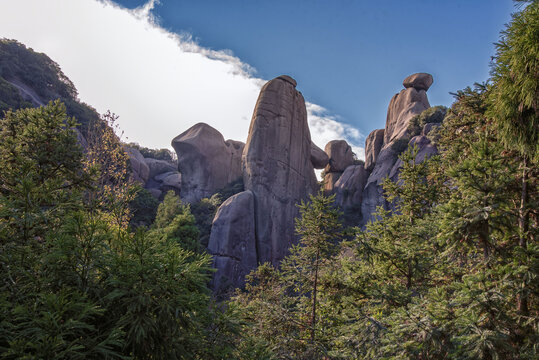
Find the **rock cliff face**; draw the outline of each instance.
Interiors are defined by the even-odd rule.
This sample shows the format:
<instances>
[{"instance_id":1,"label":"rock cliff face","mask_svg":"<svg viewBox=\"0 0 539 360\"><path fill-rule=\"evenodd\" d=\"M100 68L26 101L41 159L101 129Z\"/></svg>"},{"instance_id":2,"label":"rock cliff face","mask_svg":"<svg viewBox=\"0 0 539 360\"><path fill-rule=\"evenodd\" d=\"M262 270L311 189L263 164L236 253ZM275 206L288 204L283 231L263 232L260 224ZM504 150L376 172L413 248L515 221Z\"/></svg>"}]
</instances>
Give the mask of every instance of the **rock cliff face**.
<instances>
[{"instance_id":1,"label":"rock cliff face","mask_svg":"<svg viewBox=\"0 0 539 360\"><path fill-rule=\"evenodd\" d=\"M376 162L379 153L384 143L384 129L378 129L371 132L366 139L365 146L365 169L368 171L372 171Z\"/></svg>"},{"instance_id":2,"label":"rock cliff face","mask_svg":"<svg viewBox=\"0 0 539 360\"><path fill-rule=\"evenodd\" d=\"M257 253L258 262L270 262L277 266L287 253L289 248L296 240L294 233L294 220L299 214L296 204L305 199L318 188L311 159L311 141L304 98L300 92L295 89L296 81L287 76L281 76L266 83L261 91L254 110L248 137L243 154L243 176L245 189L252 191L255 197L255 214Z\"/></svg>"},{"instance_id":3,"label":"rock cliff face","mask_svg":"<svg viewBox=\"0 0 539 360\"><path fill-rule=\"evenodd\" d=\"M329 158L329 164L325 167L324 186L324 191L329 194L332 194L336 183L346 168L354 163L354 157L351 146L344 140L332 140L326 144L325 151Z\"/></svg>"},{"instance_id":4,"label":"rock cliff face","mask_svg":"<svg viewBox=\"0 0 539 360\"><path fill-rule=\"evenodd\" d=\"M324 152L311 142L304 99L300 92L296 90L296 81L287 76L280 76L264 84L255 107L242 157L243 177L245 191L230 198L221 205L213 222L208 251L214 255L214 266L218 269L212 284L214 289L218 291L243 286L245 276L260 263L269 262L276 266L288 253L289 249L297 240L294 231L294 219L300 214L296 205L318 189L314 168L322 168L328 164L329 158Z\"/></svg>"},{"instance_id":5,"label":"rock cliff face","mask_svg":"<svg viewBox=\"0 0 539 360\"><path fill-rule=\"evenodd\" d=\"M204 123L198 123L172 140L172 145L177 154L178 162L178 169L181 174L181 199L190 203L212 195L219 189L242 176L241 165L241 154L244 146L242 142L229 140L225 142L223 136L214 128Z\"/></svg>"},{"instance_id":6,"label":"rock cliff face","mask_svg":"<svg viewBox=\"0 0 539 360\"><path fill-rule=\"evenodd\" d=\"M427 97L426 92L433 83L433 79L430 74L419 73L408 76L403 82L404 89L392 98L388 107L385 130L376 130L369 135L366 142L366 169L371 171L363 191L363 198L361 204L361 212L362 216L361 225L364 225L375 217L373 215L379 205L389 209L390 205L385 202L383 195L382 182L387 176L393 181L397 180L400 167L398 160L398 155L411 144L418 144L421 153L425 154L421 159L436 151L426 137L410 139L408 128L411 119L430 107ZM383 142L379 139L383 132Z\"/></svg>"},{"instance_id":7,"label":"rock cliff face","mask_svg":"<svg viewBox=\"0 0 539 360\"><path fill-rule=\"evenodd\" d=\"M416 160L421 161L437 152L427 134L437 127L429 122L420 129L409 130L410 119L430 107L426 94L433 80L429 74L419 73L407 77L403 83L405 88L390 100L385 129L375 130L366 139L366 164L356 164L351 147L343 140L335 140L328 143L323 151L311 142L304 97L296 89L296 81L287 76L280 76L266 83L261 91L255 107L246 144L230 140L225 141L218 131L205 124L197 124L174 139L172 144L178 155L178 168L182 174L163 172L159 177L164 183L180 181L182 198L191 203L209 195L242 176L244 191L229 198L220 207L213 221L208 250L214 257L214 266L218 269L211 284L218 293L244 285L244 277L259 264L267 261L278 266L297 239L294 233L294 219L300 214L296 205L318 189L314 168L325 169L325 190L336 195L335 203L341 207L351 225L364 225L372 218L377 206L391 207L383 199L382 181L387 177L397 180L402 165L397 156L408 146L417 143L419 150ZM151 179L155 168L165 164L147 163Z\"/></svg>"},{"instance_id":8,"label":"rock cliff face","mask_svg":"<svg viewBox=\"0 0 539 360\"><path fill-rule=\"evenodd\" d=\"M132 171L132 178L143 186L157 199L162 199L164 195L167 191L172 190L179 195L181 184L181 176L177 170L176 164L171 161L161 160L150 158L146 158L135 148L125 147L126 151L129 157Z\"/></svg>"},{"instance_id":9,"label":"rock cliff face","mask_svg":"<svg viewBox=\"0 0 539 360\"><path fill-rule=\"evenodd\" d=\"M243 285L245 276L258 265L256 246L254 210L254 194L247 190L231 197L224 202L219 209L213 221L208 247L208 252L214 256L214 266L217 270L212 281L212 286L219 294Z\"/></svg>"}]
</instances>

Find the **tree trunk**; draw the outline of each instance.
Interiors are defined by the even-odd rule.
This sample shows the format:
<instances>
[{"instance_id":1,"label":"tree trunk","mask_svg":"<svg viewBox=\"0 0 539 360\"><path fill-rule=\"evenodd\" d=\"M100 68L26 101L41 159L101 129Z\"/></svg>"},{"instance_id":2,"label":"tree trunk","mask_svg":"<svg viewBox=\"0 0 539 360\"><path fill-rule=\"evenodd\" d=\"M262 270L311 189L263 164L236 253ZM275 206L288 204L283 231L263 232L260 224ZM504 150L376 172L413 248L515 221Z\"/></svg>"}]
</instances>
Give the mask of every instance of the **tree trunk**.
<instances>
[{"instance_id":1,"label":"tree trunk","mask_svg":"<svg viewBox=\"0 0 539 360\"><path fill-rule=\"evenodd\" d=\"M526 250L527 247L527 239L529 227L529 215L527 207L528 205L528 164L526 156L522 161L523 166L521 200L519 211L519 246ZM517 308L520 314L527 316L529 312L528 308L527 293L522 293L518 297L518 301Z\"/></svg>"},{"instance_id":2,"label":"tree trunk","mask_svg":"<svg viewBox=\"0 0 539 360\"><path fill-rule=\"evenodd\" d=\"M317 292L318 270L318 266L320 250L318 249L317 251L315 265L315 274L313 286L313 302L312 306L311 325L312 326L311 331L311 343L314 344L315 338L316 316L316 310Z\"/></svg>"}]
</instances>

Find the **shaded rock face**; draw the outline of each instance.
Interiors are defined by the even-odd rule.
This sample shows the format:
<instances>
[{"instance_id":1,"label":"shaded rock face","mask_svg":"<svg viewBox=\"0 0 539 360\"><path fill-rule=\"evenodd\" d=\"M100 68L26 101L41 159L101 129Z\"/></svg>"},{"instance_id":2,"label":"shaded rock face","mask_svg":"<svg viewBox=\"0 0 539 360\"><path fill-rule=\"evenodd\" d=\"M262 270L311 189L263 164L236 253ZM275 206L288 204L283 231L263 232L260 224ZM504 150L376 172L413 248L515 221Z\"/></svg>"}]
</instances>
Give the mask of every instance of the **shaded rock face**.
<instances>
[{"instance_id":1,"label":"shaded rock face","mask_svg":"<svg viewBox=\"0 0 539 360\"><path fill-rule=\"evenodd\" d=\"M370 172L374 167L379 153L383 145L384 141L384 129L378 129L371 132L366 139L365 146L365 169Z\"/></svg>"},{"instance_id":2,"label":"shaded rock face","mask_svg":"<svg viewBox=\"0 0 539 360\"><path fill-rule=\"evenodd\" d=\"M430 140L423 136L420 140L417 136L408 141L410 135L407 130L411 119L430 107L427 97L426 92L433 82L432 75L424 73L419 73L408 76L403 82L405 88L391 99L388 109L386 124L383 135L383 144L377 156L370 155L376 153L373 139L366 138L366 167L372 171L365 185L361 207L362 220L360 225L364 225L370 220L374 220L374 213L379 205L389 210L390 206L384 199L382 184L383 180L387 177L396 182L401 164L397 154L399 142L404 142L409 145L417 143L420 148L421 157L418 153L418 159L424 160L426 154L437 150L430 145ZM374 162L368 159L374 157ZM373 136L374 131L369 137Z\"/></svg>"},{"instance_id":3,"label":"shaded rock face","mask_svg":"<svg viewBox=\"0 0 539 360\"><path fill-rule=\"evenodd\" d=\"M324 170L327 172L343 172L346 168L354 163L354 156L351 148L345 140L334 140L327 143L325 147L325 151L329 158L329 163Z\"/></svg>"},{"instance_id":4,"label":"shaded rock face","mask_svg":"<svg viewBox=\"0 0 539 360\"><path fill-rule=\"evenodd\" d=\"M347 167L335 184L334 191L336 196L335 200L335 204L343 208L353 207L362 203L363 195L363 189L368 178L368 174L363 165L352 165Z\"/></svg>"},{"instance_id":5,"label":"shaded rock face","mask_svg":"<svg viewBox=\"0 0 539 360\"><path fill-rule=\"evenodd\" d=\"M238 287L243 287L246 275L258 266L257 260L254 211L254 196L252 192L247 190L231 197L224 202L218 210L213 221L208 247L208 252L214 256L214 267L218 270L214 275L211 286L219 294Z\"/></svg>"},{"instance_id":6,"label":"shaded rock face","mask_svg":"<svg viewBox=\"0 0 539 360\"><path fill-rule=\"evenodd\" d=\"M408 135L407 130L411 118L419 114L430 107L425 90L418 90L412 87L403 90L392 98L389 105L388 110L384 135L384 147L393 141L404 137Z\"/></svg>"},{"instance_id":7,"label":"shaded rock face","mask_svg":"<svg viewBox=\"0 0 539 360\"><path fill-rule=\"evenodd\" d=\"M198 123L172 140L172 145L177 154L178 162L178 169L182 175L181 180L181 199L190 203L211 195L224 186L242 176L241 167L241 153L243 149L243 143L230 140L226 142L221 134L214 128L204 123Z\"/></svg>"},{"instance_id":8,"label":"shaded rock face","mask_svg":"<svg viewBox=\"0 0 539 360\"><path fill-rule=\"evenodd\" d=\"M171 161L161 160L150 158L144 158L140 151L134 148L126 147L126 151L129 157L131 165L133 179L143 185L152 195L158 199L161 199L167 191L172 190L179 195L181 190L181 176L176 167L175 163Z\"/></svg>"},{"instance_id":9,"label":"shaded rock face","mask_svg":"<svg viewBox=\"0 0 539 360\"><path fill-rule=\"evenodd\" d=\"M334 140L327 143L325 147L325 152L329 158L329 164L325 167L324 186L324 191L328 194L332 194L334 189L335 184L345 169L354 163L354 156L351 148L345 140Z\"/></svg>"},{"instance_id":10,"label":"shaded rock face","mask_svg":"<svg viewBox=\"0 0 539 360\"><path fill-rule=\"evenodd\" d=\"M419 135L412 138L408 144L408 147L411 147L417 144L418 152L415 158L415 163L420 163L434 155L438 154L438 151L435 145L431 143L431 140L426 137L427 136ZM389 174L389 178L395 181L397 180L403 163L401 159L397 159Z\"/></svg>"},{"instance_id":11,"label":"shaded rock face","mask_svg":"<svg viewBox=\"0 0 539 360\"><path fill-rule=\"evenodd\" d=\"M139 182L144 186L150 177L150 170L148 166L145 161L145 159L138 149L134 149L136 148L125 147L125 151L126 151L130 161L132 172L132 176L134 180Z\"/></svg>"},{"instance_id":12,"label":"shaded rock face","mask_svg":"<svg viewBox=\"0 0 539 360\"><path fill-rule=\"evenodd\" d=\"M286 256L291 245L297 241L294 231L294 219L300 214L296 204L305 199L318 188L313 166L311 162L311 141L304 98L295 88L296 81L287 76L281 76L266 83L261 91L254 110L247 141L243 152L244 184L246 190L251 190L255 197L255 213L257 256L258 262L269 261L276 266Z\"/></svg>"},{"instance_id":13,"label":"shaded rock face","mask_svg":"<svg viewBox=\"0 0 539 360\"><path fill-rule=\"evenodd\" d=\"M314 168L317 169L324 169L329 162L329 158L327 154L321 149L313 143L311 143L311 162Z\"/></svg>"},{"instance_id":14,"label":"shaded rock face","mask_svg":"<svg viewBox=\"0 0 539 360\"><path fill-rule=\"evenodd\" d=\"M343 173L344 172L331 172L325 174L323 180L324 185L323 186L324 192L326 195L330 195L334 193L335 185Z\"/></svg>"},{"instance_id":15,"label":"shaded rock face","mask_svg":"<svg viewBox=\"0 0 539 360\"><path fill-rule=\"evenodd\" d=\"M369 176L363 191L363 196L361 206L361 210L362 218L361 225L365 225L370 220L374 219L374 214L378 206L386 206L383 193L382 183L386 176L388 176L398 158L398 154L389 146L381 150L378 156L378 159L373 170Z\"/></svg>"}]
</instances>

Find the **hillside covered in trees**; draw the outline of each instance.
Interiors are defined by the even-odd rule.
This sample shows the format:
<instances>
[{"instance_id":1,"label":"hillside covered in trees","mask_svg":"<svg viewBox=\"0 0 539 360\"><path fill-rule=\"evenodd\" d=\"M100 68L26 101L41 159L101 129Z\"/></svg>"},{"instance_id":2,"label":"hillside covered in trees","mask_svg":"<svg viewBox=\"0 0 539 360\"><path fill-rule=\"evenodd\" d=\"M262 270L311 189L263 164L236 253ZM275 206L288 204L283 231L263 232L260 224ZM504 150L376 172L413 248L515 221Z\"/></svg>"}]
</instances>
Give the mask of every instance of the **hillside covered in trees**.
<instances>
[{"instance_id":1,"label":"hillside covered in trees","mask_svg":"<svg viewBox=\"0 0 539 360\"><path fill-rule=\"evenodd\" d=\"M335 204L335 196L324 195L323 184L298 206L300 216L294 220L298 240L279 263L263 262L247 276L246 286L224 296L214 292L212 256L206 251L212 220L222 202L243 189L245 184L236 182L188 205L173 191L154 197L133 180L133 163L115 130L115 115L101 115L77 100L76 89L48 56L30 51L16 41L0 40L0 218L0 359L503 359L538 359L539 335L539 1L525 1L502 33L493 58L491 78L455 93L455 101L449 109L433 107L414 117L407 130L416 135L428 123L438 124L429 137L439 152L418 162L418 145L399 141L400 176L383 181L383 195L389 207L380 206L366 226L348 226L358 219ZM170 152L130 145L146 157L162 161L175 161Z\"/></svg>"}]
</instances>

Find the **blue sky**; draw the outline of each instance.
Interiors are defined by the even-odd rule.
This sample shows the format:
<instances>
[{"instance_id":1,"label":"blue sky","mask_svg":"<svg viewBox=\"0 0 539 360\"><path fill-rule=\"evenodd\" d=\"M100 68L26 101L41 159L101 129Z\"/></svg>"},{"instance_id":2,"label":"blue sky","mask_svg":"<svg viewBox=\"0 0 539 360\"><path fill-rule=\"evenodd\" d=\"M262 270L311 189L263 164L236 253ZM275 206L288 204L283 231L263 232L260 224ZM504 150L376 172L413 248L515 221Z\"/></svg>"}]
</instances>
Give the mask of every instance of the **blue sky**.
<instances>
[{"instance_id":1,"label":"blue sky","mask_svg":"<svg viewBox=\"0 0 539 360\"><path fill-rule=\"evenodd\" d=\"M154 148L170 147L170 140L197 122L205 122L218 129L227 138L245 141L252 113L260 88L264 82L282 74L293 76L306 99L312 139L320 148L333 139L346 139L361 159L365 136L373 130L384 127L388 103L393 95L402 89L402 79L415 72L430 72L434 77L434 83L428 93L431 105L450 105L454 99L449 93L486 80L489 75L489 63L501 31L515 9L511 0L390 0L382 1L340 0L225 0L0 0L0 37L15 39L51 57L74 83L81 99L102 112L111 110L120 116L119 123L129 140Z\"/></svg>"},{"instance_id":2,"label":"blue sky","mask_svg":"<svg viewBox=\"0 0 539 360\"><path fill-rule=\"evenodd\" d=\"M230 49L239 58L256 69L259 76L268 80L282 73L291 74L298 82L298 87L309 101L322 105L332 113L339 115L341 120L356 125L365 135L375 128L384 127L385 114L390 97L402 88L401 82L407 75L417 72L430 72L436 81L428 94L432 105L450 105L454 99L449 93L488 79L490 57L494 54L493 43L498 40L500 31L510 19L510 14L515 8L511 0L396 0L376 1L342 0L331 1L323 0L274 0L270 1L248 0L205 0L189 1L161 0L154 10L162 26L173 31L190 33L200 45L214 49ZM144 0L123 0L116 3L132 8L142 5Z\"/></svg>"}]
</instances>

